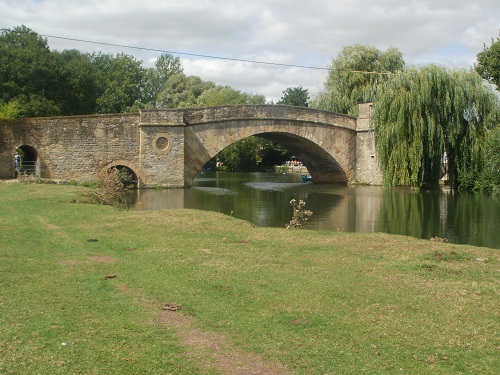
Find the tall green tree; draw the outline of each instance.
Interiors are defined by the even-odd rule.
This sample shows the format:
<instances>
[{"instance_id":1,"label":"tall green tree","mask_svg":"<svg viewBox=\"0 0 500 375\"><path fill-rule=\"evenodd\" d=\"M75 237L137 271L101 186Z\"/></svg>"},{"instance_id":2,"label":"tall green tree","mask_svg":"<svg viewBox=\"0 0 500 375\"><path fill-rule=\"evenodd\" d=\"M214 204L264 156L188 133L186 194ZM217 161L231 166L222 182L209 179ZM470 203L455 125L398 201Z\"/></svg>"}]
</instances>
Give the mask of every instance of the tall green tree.
<instances>
[{"instance_id":1,"label":"tall green tree","mask_svg":"<svg viewBox=\"0 0 500 375\"><path fill-rule=\"evenodd\" d=\"M405 185L418 187L426 185L437 185L445 151L447 156L450 183L455 187L470 189L479 176L484 163L483 150L485 132L497 124L499 111L498 98L489 86L484 85L481 78L476 72L465 70L450 70L435 66L429 66L421 69L411 68L391 76L389 80L379 88L373 119L377 153L384 176L385 184L390 186Z\"/></svg>"},{"instance_id":2,"label":"tall green tree","mask_svg":"<svg viewBox=\"0 0 500 375\"><path fill-rule=\"evenodd\" d=\"M98 112L103 113L121 113L126 111L128 107L133 106L136 101L142 102L142 97L144 78L145 72L141 61L134 58L133 56L122 53L115 55L98 53L93 55L92 59L98 73L98 81L99 85L98 89L96 102L98 106Z\"/></svg>"},{"instance_id":3,"label":"tall green tree","mask_svg":"<svg viewBox=\"0 0 500 375\"><path fill-rule=\"evenodd\" d=\"M269 166L280 165L287 161L292 157L292 153L282 146L271 141L266 140L258 137L259 141L259 153L260 163L265 166Z\"/></svg>"},{"instance_id":4,"label":"tall green tree","mask_svg":"<svg viewBox=\"0 0 500 375\"><path fill-rule=\"evenodd\" d=\"M215 87L215 83L208 81L203 81L199 76L187 76L183 73L176 73L169 77L163 87L162 91L158 94L157 98L158 108L188 108L196 105L198 97L205 91Z\"/></svg>"},{"instance_id":5,"label":"tall green tree","mask_svg":"<svg viewBox=\"0 0 500 375\"><path fill-rule=\"evenodd\" d=\"M183 72L182 63L180 58L176 57L169 53L165 53L160 55L155 62L155 66L151 68L146 69L145 74L145 79L143 99L144 103L151 104L153 108L157 108L160 106L158 102L158 96L163 89L169 78L175 74L182 74Z\"/></svg>"},{"instance_id":6,"label":"tall green tree","mask_svg":"<svg viewBox=\"0 0 500 375\"><path fill-rule=\"evenodd\" d=\"M491 193L496 196L500 195L500 124L487 132L484 148L485 155L484 160L485 160L483 170L477 185L478 190Z\"/></svg>"},{"instance_id":7,"label":"tall green tree","mask_svg":"<svg viewBox=\"0 0 500 375\"><path fill-rule=\"evenodd\" d=\"M309 93L307 89L305 89L301 86L297 87L290 87L283 91L283 95L277 103L279 105L284 105L297 106L308 107L309 99Z\"/></svg>"},{"instance_id":8,"label":"tall green tree","mask_svg":"<svg viewBox=\"0 0 500 375\"><path fill-rule=\"evenodd\" d=\"M35 32L23 25L12 29L0 29L0 100L3 108L16 108L16 117L59 115L61 111L56 102L58 88L56 62L48 47L46 39L42 38ZM9 105L11 101L15 103Z\"/></svg>"},{"instance_id":9,"label":"tall green tree","mask_svg":"<svg viewBox=\"0 0 500 375\"><path fill-rule=\"evenodd\" d=\"M476 71L485 79L491 83L496 85L497 89L500 89L500 38L499 36L495 42L492 38L491 46L489 47L484 46L484 50L477 55L477 62L475 66Z\"/></svg>"},{"instance_id":10,"label":"tall green tree","mask_svg":"<svg viewBox=\"0 0 500 375\"><path fill-rule=\"evenodd\" d=\"M215 86L203 92L197 99L196 106L200 107L245 104L265 104L265 97L262 95L257 95L245 93L227 86Z\"/></svg>"},{"instance_id":11,"label":"tall green tree","mask_svg":"<svg viewBox=\"0 0 500 375\"><path fill-rule=\"evenodd\" d=\"M325 85L324 89L311 104L312 107L345 114L356 117L358 113L358 102L374 101L378 86L387 80L391 73L402 70L405 64L401 52L395 48L390 48L384 52L374 47L359 44L351 46L344 47L337 57L333 59Z\"/></svg>"},{"instance_id":12,"label":"tall green tree","mask_svg":"<svg viewBox=\"0 0 500 375\"><path fill-rule=\"evenodd\" d=\"M61 109L61 113L65 115L75 115L96 113L98 109L96 101L98 86L98 74L97 67L93 64L91 55L74 50L65 50L62 52L53 52L57 62L58 78L57 102L59 103Z\"/></svg>"},{"instance_id":13,"label":"tall green tree","mask_svg":"<svg viewBox=\"0 0 500 375\"><path fill-rule=\"evenodd\" d=\"M21 106L17 100L14 99L5 104L4 102L0 100L0 121L13 121L19 118L20 116L21 110Z\"/></svg>"},{"instance_id":14,"label":"tall green tree","mask_svg":"<svg viewBox=\"0 0 500 375\"><path fill-rule=\"evenodd\" d=\"M260 166L264 166L268 167L283 163L285 161L290 159L291 153L280 145L266 139L254 136L251 136L238 141L221 151L216 157L217 161L222 163L221 169L226 171L241 172L249 172L257 170Z\"/></svg>"}]
</instances>

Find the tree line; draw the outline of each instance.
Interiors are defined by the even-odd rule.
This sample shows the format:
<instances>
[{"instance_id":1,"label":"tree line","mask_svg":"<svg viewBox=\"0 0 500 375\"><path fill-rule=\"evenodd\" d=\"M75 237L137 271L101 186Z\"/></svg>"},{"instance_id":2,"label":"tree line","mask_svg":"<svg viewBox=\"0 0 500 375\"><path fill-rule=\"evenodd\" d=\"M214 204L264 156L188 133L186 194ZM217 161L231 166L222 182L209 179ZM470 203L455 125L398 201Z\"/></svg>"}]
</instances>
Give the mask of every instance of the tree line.
<instances>
[{"instance_id":1,"label":"tree line","mask_svg":"<svg viewBox=\"0 0 500 375\"><path fill-rule=\"evenodd\" d=\"M11 119L22 117L90 114L99 113L118 113L136 111L140 109L173 108L216 105L221 102L229 104L265 104L265 96L244 93L225 86L219 86L195 76L188 76L184 74L180 58L167 53L163 54L157 58L154 67L148 68L143 67L142 62L127 54L82 53L77 50L51 51L46 40L33 31L24 26L11 29L2 29L0 35L0 118Z\"/></svg>"},{"instance_id":2,"label":"tree line","mask_svg":"<svg viewBox=\"0 0 500 375\"><path fill-rule=\"evenodd\" d=\"M500 192L500 109L498 90L500 83L500 39L496 38L477 55L477 63L469 69L455 70L433 65L421 67L407 66L400 51L394 47L383 51L367 45L347 46L333 59L322 91L310 101L309 92L301 87L286 88L278 104L304 106L357 116L359 102L373 102L374 114L372 124L375 135L377 155L384 175L384 184L390 186L436 186L445 172L451 186L461 189ZM264 95L246 93L184 74L180 58L167 53L159 55L153 67L145 68L140 60L126 54L82 53L76 50L50 51L46 40L25 26L2 30L0 34L0 120L13 120L21 117L133 112L143 109L196 107L238 104L266 104ZM219 156L226 170L253 170L257 164L279 163L290 156L283 148L253 136L227 148Z\"/></svg>"},{"instance_id":3,"label":"tree line","mask_svg":"<svg viewBox=\"0 0 500 375\"><path fill-rule=\"evenodd\" d=\"M187 76L184 72L180 58L164 52L157 58L153 67L145 68L141 61L128 54L83 53L77 50L51 51L45 39L25 26L0 30L0 119L9 120L24 117L134 112L143 109L170 108L179 108L239 104L266 104L264 95L246 93L202 79L197 76ZM307 105L308 93L301 88L289 88L279 104Z\"/></svg>"}]
</instances>

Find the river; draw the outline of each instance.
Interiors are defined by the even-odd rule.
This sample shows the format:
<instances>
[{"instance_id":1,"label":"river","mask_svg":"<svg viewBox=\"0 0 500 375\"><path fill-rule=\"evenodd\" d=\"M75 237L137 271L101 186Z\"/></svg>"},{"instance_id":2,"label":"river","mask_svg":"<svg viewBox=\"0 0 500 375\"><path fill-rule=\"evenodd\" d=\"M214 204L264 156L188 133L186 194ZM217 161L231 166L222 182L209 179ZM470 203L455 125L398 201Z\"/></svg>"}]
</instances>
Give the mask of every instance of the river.
<instances>
[{"instance_id":1,"label":"river","mask_svg":"<svg viewBox=\"0 0 500 375\"><path fill-rule=\"evenodd\" d=\"M202 172L196 177L193 188L156 190L152 189L135 189L132 209L141 210L152 210L168 208L191 208L218 212L251 222L257 226L284 227L292 217L291 199L303 199L306 203L306 208L313 212L312 218L304 224L304 229L356 232L380 232L405 235L426 239L434 237L446 238L451 243L476 245L500 249L500 199L483 194L460 193L447 189L413 191L407 188L387 189L377 186L343 186L321 185L303 182L299 174L207 172Z\"/></svg>"}]
</instances>

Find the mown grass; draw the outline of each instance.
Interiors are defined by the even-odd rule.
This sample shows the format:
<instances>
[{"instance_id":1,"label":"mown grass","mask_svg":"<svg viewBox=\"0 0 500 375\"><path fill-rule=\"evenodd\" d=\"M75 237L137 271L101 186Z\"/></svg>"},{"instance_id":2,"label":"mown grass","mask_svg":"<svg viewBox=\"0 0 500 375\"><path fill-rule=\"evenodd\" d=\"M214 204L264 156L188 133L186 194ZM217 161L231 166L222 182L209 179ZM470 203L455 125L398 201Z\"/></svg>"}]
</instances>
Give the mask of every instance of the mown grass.
<instances>
[{"instance_id":1,"label":"mown grass","mask_svg":"<svg viewBox=\"0 0 500 375\"><path fill-rule=\"evenodd\" d=\"M156 322L161 304L176 303L184 307L176 313L193 316L199 329L223 334L233 346L282 363L294 374L426 374L495 374L500 372L499 309L499 250L441 243L383 234L354 234L254 227L248 223L215 213L191 210L129 211L109 207L73 203L84 188L72 186L0 184L0 373L69 374L146 373L198 374L218 373L181 343L173 328Z\"/></svg>"}]
</instances>

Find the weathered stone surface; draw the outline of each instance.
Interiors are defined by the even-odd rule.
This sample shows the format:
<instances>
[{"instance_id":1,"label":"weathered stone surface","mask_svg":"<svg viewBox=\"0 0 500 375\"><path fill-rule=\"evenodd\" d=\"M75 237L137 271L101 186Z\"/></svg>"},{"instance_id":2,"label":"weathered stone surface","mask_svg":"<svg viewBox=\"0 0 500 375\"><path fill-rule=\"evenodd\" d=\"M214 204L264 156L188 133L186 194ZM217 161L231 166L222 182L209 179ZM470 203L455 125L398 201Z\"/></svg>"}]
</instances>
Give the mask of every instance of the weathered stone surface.
<instances>
[{"instance_id":1,"label":"weathered stone surface","mask_svg":"<svg viewBox=\"0 0 500 375\"><path fill-rule=\"evenodd\" d=\"M355 181L376 184L381 183L382 177L375 158L373 133L370 129L370 104L363 104L360 108L361 116L357 119L334 113L299 107L275 106L228 106L204 108L144 111L139 114L125 114L37 118L27 119L13 123L0 123L0 178L14 177L14 154L18 146L29 146L36 151L38 174L46 178L81 181L92 180L100 169L121 165L133 169L143 187L159 185L171 187L190 186L194 177L207 162L227 146L243 138L254 135L269 139L281 144L295 154L307 167L316 183L349 183Z\"/></svg>"},{"instance_id":2,"label":"weathered stone surface","mask_svg":"<svg viewBox=\"0 0 500 375\"><path fill-rule=\"evenodd\" d=\"M108 164L115 160L127 160L130 164L139 166L139 114L122 114L120 115L76 116L64 117L38 118L26 119L16 123L0 123L0 177L5 178L12 177L14 173L13 157L18 146L28 145L35 149L40 167L41 177L65 180L73 180L82 181L94 179L100 163L104 165Z\"/></svg>"},{"instance_id":3,"label":"weathered stone surface","mask_svg":"<svg viewBox=\"0 0 500 375\"><path fill-rule=\"evenodd\" d=\"M381 185L382 183L383 175L380 169L375 150L375 141L373 129L371 127L370 118L372 114L372 103L359 104L359 116L357 119L357 135L356 158L356 182L374 185Z\"/></svg>"}]
</instances>

